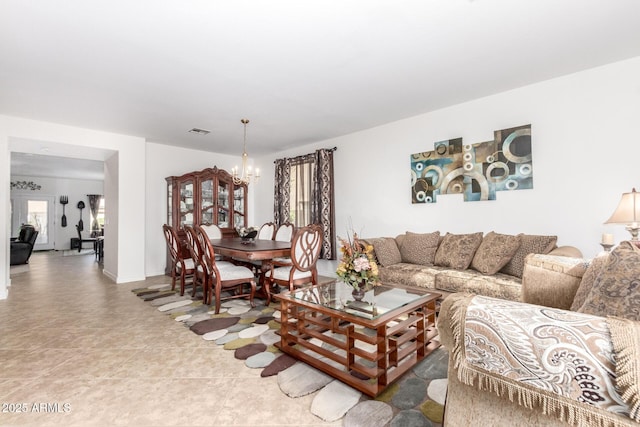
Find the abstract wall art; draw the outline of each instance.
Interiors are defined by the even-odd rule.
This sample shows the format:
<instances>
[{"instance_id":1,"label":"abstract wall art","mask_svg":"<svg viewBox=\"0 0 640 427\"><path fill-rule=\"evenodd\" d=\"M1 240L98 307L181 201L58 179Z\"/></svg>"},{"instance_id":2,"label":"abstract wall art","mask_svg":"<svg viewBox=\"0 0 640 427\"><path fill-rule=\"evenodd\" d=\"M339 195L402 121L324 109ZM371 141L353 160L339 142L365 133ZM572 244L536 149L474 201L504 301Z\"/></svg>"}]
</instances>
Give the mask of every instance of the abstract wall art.
<instances>
[{"instance_id":1,"label":"abstract wall art","mask_svg":"<svg viewBox=\"0 0 640 427\"><path fill-rule=\"evenodd\" d=\"M411 183L412 203L435 203L438 196L448 194L463 194L465 201L496 200L496 191L511 191L533 188L533 178L531 140L531 124L517 127L494 131L494 140L472 144L464 144L462 138L447 140L434 143L434 150L411 155Z\"/></svg>"}]
</instances>

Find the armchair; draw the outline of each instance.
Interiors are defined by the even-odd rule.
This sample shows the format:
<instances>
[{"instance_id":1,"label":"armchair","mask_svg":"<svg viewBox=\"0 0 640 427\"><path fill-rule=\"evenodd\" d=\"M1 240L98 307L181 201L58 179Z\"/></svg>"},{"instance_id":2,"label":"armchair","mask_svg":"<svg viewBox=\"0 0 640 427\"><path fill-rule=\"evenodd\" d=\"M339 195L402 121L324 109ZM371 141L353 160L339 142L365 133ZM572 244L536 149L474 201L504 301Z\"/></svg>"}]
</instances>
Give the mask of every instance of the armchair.
<instances>
[{"instance_id":1,"label":"armchair","mask_svg":"<svg viewBox=\"0 0 640 427\"><path fill-rule=\"evenodd\" d=\"M19 235L16 239L11 239L10 246L10 265L27 264L31 255L39 232L30 224L22 224Z\"/></svg>"},{"instance_id":2,"label":"armchair","mask_svg":"<svg viewBox=\"0 0 640 427\"><path fill-rule=\"evenodd\" d=\"M445 424L453 426L474 425L508 426L519 425L564 426L638 426L640 422L640 318L638 312L640 265L640 251L628 242L624 242L607 257L589 261L563 259L537 255L527 257L523 278L523 286L531 287L520 302L459 293L451 295L443 301L438 320L438 328L442 344L450 353ZM534 292L537 278L545 278L544 282L537 283L548 292L554 292L552 284L563 301L560 308L531 304L527 296L539 298L545 292Z\"/></svg>"}]
</instances>

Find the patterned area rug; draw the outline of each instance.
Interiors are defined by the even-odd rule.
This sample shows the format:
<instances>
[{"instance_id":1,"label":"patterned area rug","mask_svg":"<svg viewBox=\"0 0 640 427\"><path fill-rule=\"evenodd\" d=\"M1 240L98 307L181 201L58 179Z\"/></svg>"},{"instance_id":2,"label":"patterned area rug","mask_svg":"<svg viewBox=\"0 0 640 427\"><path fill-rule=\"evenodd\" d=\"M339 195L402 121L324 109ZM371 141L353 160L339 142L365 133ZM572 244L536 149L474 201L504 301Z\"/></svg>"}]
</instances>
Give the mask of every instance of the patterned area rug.
<instances>
[{"instance_id":1,"label":"patterned area rug","mask_svg":"<svg viewBox=\"0 0 640 427\"><path fill-rule=\"evenodd\" d=\"M169 283L132 290L137 296L184 325L203 339L234 352L234 357L245 364L248 369L260 369L262 377L278 375L278 383L283 393L293 398L316 393L310 411L322 420L331 422L343 418L343 426L388 427L438 427L442 425L447 384L447 373L448 353L442 348L435 351L409 371L380 395L373 399L319 371L281 352L274 344L279 341L279 302L264 306L265 300L256 299L256 308L251 308L247 300L236 299L223 302L221 312L216 315L211 307L202 304L200 294L191 300L189 287L181 297L177 291L171 291Z\"/></svg>"}]
</instances>

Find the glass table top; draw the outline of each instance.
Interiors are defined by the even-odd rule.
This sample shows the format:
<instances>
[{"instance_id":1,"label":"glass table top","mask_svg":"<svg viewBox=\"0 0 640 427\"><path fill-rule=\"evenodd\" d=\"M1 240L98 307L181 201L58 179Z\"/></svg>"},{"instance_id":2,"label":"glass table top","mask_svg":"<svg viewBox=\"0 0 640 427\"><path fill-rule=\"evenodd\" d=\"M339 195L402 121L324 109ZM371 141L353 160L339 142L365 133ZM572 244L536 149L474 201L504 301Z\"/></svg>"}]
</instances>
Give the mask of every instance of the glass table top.
<instances>
[{"instance_id":1,"label":"glass table top","mask_svg":"<svg viewBox=\"0 0 640 427\"><path fill-rule=\"evenodd\" d=\"M420 299L431 295L425 291L417 291L390 286L380 285L366 292L362 301L355 301L352 292L354 288L340 281L309 287L298 288L289 294L292 299L303 301L368 319L374 319L388 312Z\"/></svg>"}]
</instances>

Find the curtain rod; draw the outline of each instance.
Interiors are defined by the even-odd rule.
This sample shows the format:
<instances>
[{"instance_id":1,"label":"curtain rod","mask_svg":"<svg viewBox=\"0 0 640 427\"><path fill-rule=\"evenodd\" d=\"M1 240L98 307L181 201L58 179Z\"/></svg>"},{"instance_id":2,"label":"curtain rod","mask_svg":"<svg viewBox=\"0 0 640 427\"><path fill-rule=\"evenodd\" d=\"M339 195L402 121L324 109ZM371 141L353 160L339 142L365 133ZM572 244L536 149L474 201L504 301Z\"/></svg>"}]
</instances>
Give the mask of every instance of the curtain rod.
<instances>
[{"instance_id":1,"label":"curtain rod","mask_svg":"<svg viewBox=\"0 0 640 427\"><path fill-rule=\"evenodd\" d=\"M337 151L337 147L334 146L333 148L328 148L324 150L326 150L332 152ZM274 165L276 163L275 159L274 161ZM298 157L300 156L295 156ZM285 158L286 160L286 157Z\"/></svg>"}]
</instances>

